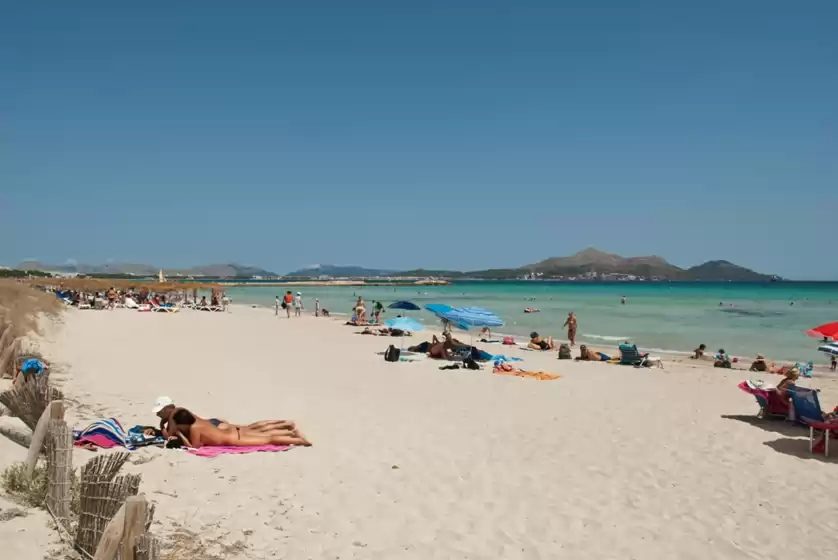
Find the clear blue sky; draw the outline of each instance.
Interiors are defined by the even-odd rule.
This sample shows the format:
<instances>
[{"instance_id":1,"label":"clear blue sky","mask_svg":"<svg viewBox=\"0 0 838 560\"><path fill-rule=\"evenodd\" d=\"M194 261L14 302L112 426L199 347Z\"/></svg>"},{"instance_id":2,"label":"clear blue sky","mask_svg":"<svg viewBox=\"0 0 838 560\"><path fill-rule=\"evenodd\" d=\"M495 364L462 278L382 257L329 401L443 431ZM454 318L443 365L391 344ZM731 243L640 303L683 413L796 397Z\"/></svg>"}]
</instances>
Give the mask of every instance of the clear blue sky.
<instances>
[{"instance_id":1,"label":"clear blue sky","mask_svg":"<svg viewBox=\"0 0 838 560\"><path fill-rule=\"evenodd\" d=\"M625 255L658 254L683 267L718 258L791 277L838 279L838 261L823 250L838 238L835 201L838 184L838 2L761 0L592 2L380 1L328 2L3 2L0 14L0 263L12 265L27 257L49 262L138 262L171 267L234 261L284 272L318 262L394 268L482 268L520 265L592 246Z\"/></svg>"}]
</instances>

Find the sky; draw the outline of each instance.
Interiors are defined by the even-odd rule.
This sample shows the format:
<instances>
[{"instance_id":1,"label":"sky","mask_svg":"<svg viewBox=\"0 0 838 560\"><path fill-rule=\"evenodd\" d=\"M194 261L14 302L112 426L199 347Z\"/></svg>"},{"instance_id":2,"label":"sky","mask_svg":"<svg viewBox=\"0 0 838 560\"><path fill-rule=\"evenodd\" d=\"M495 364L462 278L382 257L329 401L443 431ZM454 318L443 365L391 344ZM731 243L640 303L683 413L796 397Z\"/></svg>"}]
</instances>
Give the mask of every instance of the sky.
<instances>
[{"instance_id":1,"label":"sky","mask_svg":"<svg viewBox=\"0 0 838 560\"><path fill-rule=\"evenodd\" d=\"M682 267L717 258L791 278L838 280L838 260L824 250L838 235L834 190L838 185L838 2L831 0L644 1L402 1L306 2L3 2L0 14L0 265L34 258L46 262L134 262L170 267L229 262L260 266L280 273L321 262L399 269L423 267L466 270L518 266L592 247L628 256L657 254Z\"/></svg>"}]
</instances>

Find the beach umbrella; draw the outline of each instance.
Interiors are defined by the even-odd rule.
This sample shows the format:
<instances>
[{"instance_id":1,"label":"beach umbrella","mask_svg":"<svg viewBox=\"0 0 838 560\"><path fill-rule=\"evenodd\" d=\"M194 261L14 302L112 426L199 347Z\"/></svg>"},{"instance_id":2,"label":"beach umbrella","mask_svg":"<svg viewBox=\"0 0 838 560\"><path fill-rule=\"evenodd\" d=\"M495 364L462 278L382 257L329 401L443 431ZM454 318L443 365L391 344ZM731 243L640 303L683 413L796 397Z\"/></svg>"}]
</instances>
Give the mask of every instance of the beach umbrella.
<instances>
[{"instance_id":1,"label":"beach umbrella","mask_svg":"<svg viewBox=\"0 0 838 560\"><path fill-rule=\"evenodd\" d=\"M834 342L836 343L824 344L818 347L818 351L824 352L834 356L838 356L838 342Z\"/></svg>"},{"instance_id":2,"label":"beach umbrella","mask_svg":"<svg viewBox=\"0 0 838 560\"><path fill-rule=\"evenodd\" d=\"M808 336L816 338L832 338L833 340L838 339L838 322L832 322L814 328L807 331Z\"/></svg>"},{"instance_id":3,"label":"beach umbrella","mask_svg":"<svg viewBox=\"0 0 838 560\"><path fill-rule=\"evenodd\" d=\"M504 322L495 314L485 309L476 307L471 307L467 308L454 308L442 314L443 318L455 323L479 327L499 327L504 325Z\"/></svg>"},{"instance_id":4,"label":"beach umbrella","mask_svg":"<svg viewBox=\"0 0 838 560\"><path fill-rule=\"evenodd\" d=\"M409 301L398 301L391 304L387 308L394 309L398 309L412 311L418 311L422 309L419 306Z\"/></svg>"},{"instance_id":5,"label":"beach umbrella","mask_svg":"<svg viewBox=\"0 0 838 560\"><path fill-rule=\"evenodd\" d=\"M431 312L441 319L451 322L450 319L445 318L444 314L449 312L454 309L454 308L446 304L425 304L425 309ZM456 327L464 331L468 331L468 325L464 323L458 322L453 322Z\"/></svg>"},{"instance_id":6,"label":"beach umbrella","mask_svg":"<svg viewBox=\"0 0 838 560\"><path fill-rule=\"evenodd\" d=\"M399 317L397 318L391 319L385 322L385 325L392 329L397 329L408 332L418 332L424 330L425 326L414 319L407 317ZM404 336L400 337L400 348L403 349L404 341Z\"/></svg>"},{"instance_id":7,"label":"beach umbrella","mask_svg":"<svg viewBox=\"0 0 838 560\"><path fill-rule=\"evenodd\" d=\"M409 332L418 332L424 330L425 327L415 319L407 317L401 317L392 319L385 322L386 326L392 329L397 329Z\"/></svg>"}]
</instances>

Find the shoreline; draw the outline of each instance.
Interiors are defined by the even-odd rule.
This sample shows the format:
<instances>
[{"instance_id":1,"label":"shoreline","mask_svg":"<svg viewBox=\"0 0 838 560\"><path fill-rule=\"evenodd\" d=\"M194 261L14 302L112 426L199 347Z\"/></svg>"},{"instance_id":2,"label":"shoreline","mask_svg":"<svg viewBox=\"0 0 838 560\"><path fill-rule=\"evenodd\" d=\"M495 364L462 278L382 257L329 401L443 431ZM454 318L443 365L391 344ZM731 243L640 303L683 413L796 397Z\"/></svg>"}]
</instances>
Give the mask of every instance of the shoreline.
<instances>
[{"instance_id":1,"label":"shoreline","mask_svg":"<svg viewBox=\"0 0 838 560\"><path fill-rule=\"evenodd\" d=\"M709 349L703 360L691 360L694 350L665 349L637 344L639 350L655 355L661 355L671 360L679 361L688 360L685 364L693 364L700 366L707 362L712 366L715 351ZM579 332L576 339L577 345L571 349L574 356L578 355L578 349L583 343L588 348L611 355L618 351L618 347L622 342L615 340L610 345L601 340L597 340L597 335L588 335ZM508 336L513 337L518 344L525 345L529 340L527 333L508 330L508 326L499 327L504 330L493 331L493 337L501 339ZM729 353L730 357L736 359L732 369L740 371L747 371L756 357ZM771 357L766 354L766 361L778 365L784 364L809 363L795 360ZM822 375L838 377L836 373L829 371L829 366L823 364L813 363L814 371ZM253 308L273 310L272 306L254 303L253 304L235 303L230 307ZM329 319L340 322L346 322L351 315L347 313L331 312ZM441 325L437 323L423 323L427 331L441 330ZM466 334L473 338L479 332L477 329L466 331L455 329L454 333ZM552 336L556 344L569 343L569 339L560 336ZM631 338L622 338L618 340L631 344L636 344ZM302 315L314 318L313 312L304 311ZM384 326L385 320L378 324L369 324L370 327ZM479 341L475 339L474 346L480 346ZM544 336L550 336L550 333L540 333Z\"/></svg>"}]
</instances>

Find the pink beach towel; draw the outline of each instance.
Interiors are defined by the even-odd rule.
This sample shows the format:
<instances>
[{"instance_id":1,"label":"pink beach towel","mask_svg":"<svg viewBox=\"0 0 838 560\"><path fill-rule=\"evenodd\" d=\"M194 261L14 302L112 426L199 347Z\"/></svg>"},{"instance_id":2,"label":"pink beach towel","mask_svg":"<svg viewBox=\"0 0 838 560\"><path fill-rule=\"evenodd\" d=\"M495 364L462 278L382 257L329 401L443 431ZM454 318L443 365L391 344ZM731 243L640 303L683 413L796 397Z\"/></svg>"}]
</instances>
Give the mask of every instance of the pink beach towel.
<instances>
[{"instance_id":1,"label":"pink beach towel","mask_svg":"<svg viewBox=\"0 0 838 560\"><path fill-rule=\"evenodd\" d=\"M92 434L78 439L74 443L74 445L80 447L89 444L105 449L109 449L115 447L121 447L119 444L106 436L101 434Z\"/></svg>"},{"instance_id":2,"label":"pink beach towel","mask_svg":"<svg viewBox=\"0 0 838 560\"><path fill-rule=\"evenodd\" d=\"M210 458L225 454L245 454L257 452L279 452L288 450L293 446L265 445L260 446L206 446L196 449L189 449L188 452L197 456Z\"/></svg>"}]
</instances>

